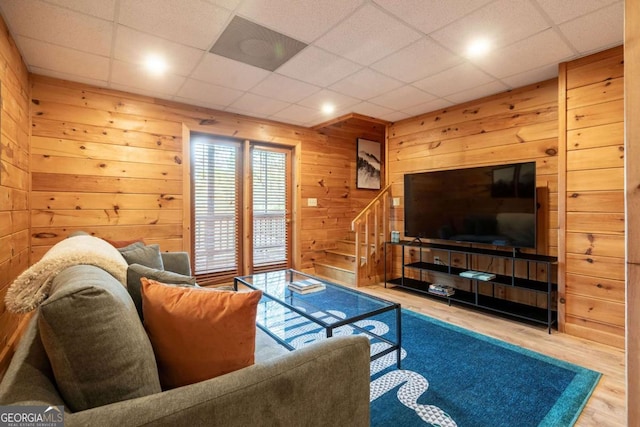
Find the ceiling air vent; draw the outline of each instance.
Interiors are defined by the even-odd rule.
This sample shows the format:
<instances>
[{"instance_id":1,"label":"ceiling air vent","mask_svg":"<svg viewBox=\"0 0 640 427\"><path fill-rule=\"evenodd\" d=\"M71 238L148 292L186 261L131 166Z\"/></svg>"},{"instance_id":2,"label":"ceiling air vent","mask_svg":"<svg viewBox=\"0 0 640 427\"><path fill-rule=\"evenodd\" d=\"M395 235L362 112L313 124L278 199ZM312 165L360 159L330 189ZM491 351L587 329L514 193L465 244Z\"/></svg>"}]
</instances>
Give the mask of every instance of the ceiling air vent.
<instances>
[{"instance_id":1,"label":"ceiling air vent","mask_svg":"<svg viewBox=\"0 0 640 427\"><path fill-rule=\"evenodd\" d=\"M304 48L306 44L237 16L235 16L209 52L222 56L267 70L274 71Z\"/></svg>"}]
</instances>

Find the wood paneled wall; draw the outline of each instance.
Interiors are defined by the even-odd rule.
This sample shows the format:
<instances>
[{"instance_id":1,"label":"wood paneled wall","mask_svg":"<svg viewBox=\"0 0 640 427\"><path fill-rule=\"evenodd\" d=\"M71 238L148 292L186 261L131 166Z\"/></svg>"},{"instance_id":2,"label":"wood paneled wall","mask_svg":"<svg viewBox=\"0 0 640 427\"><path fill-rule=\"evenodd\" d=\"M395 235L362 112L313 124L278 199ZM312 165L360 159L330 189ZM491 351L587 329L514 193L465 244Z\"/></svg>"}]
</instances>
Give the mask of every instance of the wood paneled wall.
<instances>
[{"instance_id":1,"label":"wood paneled wall","mask_svg":"<svg viewBox=\"0 0 640 427\"><path fill-rule=\"evenodd\" d=\"M29 76L27 70L2 18L0 18L0 51L1 113L0 122L2 130L0 137L0 378L4 372L13 353L20 322L27 318L6 312L4 305L4 298L9 285L29 264L29 214L28 207L29 173L30 162L29 157Z\"/></svg>"},{"instance_id":2,"label":"wood paneled wall","mask_svg":"<svg viewBox=\"0 0 640 427\"><path fill-rule=\"evenodd\" d=\"M558 120L557 81L554 79L430 113L393 124L388 131L388 168L393 197L401 200L400 206L392 208L392 230L404 230L404 173L449 169L514 162L536 161L538 194L542 196L540 222L538 254L557 255L558 193ZM544 295L505 287L496 291L500 295L514 301L545 307L547 303ZM476 257L473 268L484 270L490 264L492 271L499 273L510 272L510 264ZM468 282L445 276L436 278L440 282L447 282L458 287L468 286ZM546 271L527 271L527 265L517 265L517 275L535 274L545 278ZM399 268L399 261L394 257L394 269ZM464 262L464 259L452 259L453 264ZM480 293L493 290L481 288ZM431 255L442 255L435 252Z\"/></svg>"},{"instance_id":3,"label":"wood paneled wall","mask_svg":"<svg viewBox=\"0 0 640 427\"><path fill-rule=\"evenodd\" d=\"M560 103L566 105L566 116L561 119L562 147L564 164L559 179L565 182L565 191L560 196L564 199L560 235L565 242L566 249L561 255L560 263L564 264L565 332L622 348L624 344L625 302L625 217L624 194L624 104L623 99L624 77L623 47L618 47L563 64L560 68Z\"/></svg>"},{"instance_id":4,"label":"wood paneled wall","mask_svg":"<svg viewBox=\"0 0 640 427\"><path fill-rule=\"evenodd\" d=\"M301 244L304 249L303 268L308 269L313 268L313 262L322 260L325 256L324 250L335 247L336 240L346 238L351 229L351 221L380 192L376 190L356 189L357 138L362 138L380 142L384 153L386 122L354 114L342 120L321 125L314 128L325 138L315 143L305 144L303 149L302 186L302 211L304 220L302 224ZM317 198L317 207L307 207L307 198ZM380 172L384 182L384 171Z\"/></svg>"},{"instance_id":5,"label":"wood paneled wall","mask_svg":"<svg viewBox=\"0 0 640 427\"><path fill-rule=\"evenodd\" d=\"M85 230L97 236L115 240L144 237L147 242L160 244L162 250L189 250L188 173L184 168L190 154L184 152L188 137L188 130L297 147L295 160L297 181L294 215L297 233L294 264L303 271L312 269L314 260L337 239L344 237L356 212L371 199L373 192L355 189L356 139L362 137L383 141L385 126L378 121L370 121L362 117L352 117L345 121L329 124L318 130L297 127L105 89L39 76L32 76L33 127L32 146L31 241L34 262L54 244L75 230ZM308 197L318 198L318 207L305 207Z\"/></svg>"},{"instance_id":6,"label":"wood paneled wall","mask_svg":"<svg viewBox=\"0 0 640 427\"><path fill-rule=\"evenodd\" d=\"M149 243L160 243L162 250L183 250L183 163L182 142L182 127L177 112L165 106L154 104L153 100L117 92L94 90L90 87L37 76L32 77L32 127L31 150L32 179L31 210L32 233L31 238L33 261L37 261L53 245L75 230L83 230L100 237L115 240L126 240L142 237Z\"/></svg>"},{"instance_id":7,"label":"wood paneled wall","mask_svg":"<svg viewBox=\"0 0 640 427\"><path fill-rule=\"evenodd\" d=\"M627 426L640 426L640 407L637 403L640 399L640 244L640 220L640 165L638 161L640 157L640 28L637 24L640 20L640 2L625 1L625 43L624 47L625 105L626 203L626 252L627 256L626 289L626 377Z\"/></svg>"}]
</instances>

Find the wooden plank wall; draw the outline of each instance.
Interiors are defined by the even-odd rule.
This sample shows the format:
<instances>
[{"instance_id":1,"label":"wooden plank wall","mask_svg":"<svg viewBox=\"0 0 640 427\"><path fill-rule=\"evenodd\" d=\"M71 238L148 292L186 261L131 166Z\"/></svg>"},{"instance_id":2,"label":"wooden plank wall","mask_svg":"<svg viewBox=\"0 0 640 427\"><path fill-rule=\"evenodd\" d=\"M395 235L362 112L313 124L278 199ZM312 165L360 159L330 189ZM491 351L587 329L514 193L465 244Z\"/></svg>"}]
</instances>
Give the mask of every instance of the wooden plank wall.
<instances>
[{"instance_id":1,"label":"wooden plank wall","mask_svg":"<svg viewBox=\"0 0 640 427\"><path fill-rule=\"evenodd\" d=\"M167 117L166 109L147 100L116 93L97 92L83 86L33 75L32 90L32 112L31 164L32 168L31 219L32 229L31 238L33 261L40 259L49 248L73 231L82 230L103 238L115 240L127 240L142 237L149 243L160 243L162 250L182 250L183 195L181 123L175 118Z\"/></svg>"},{"instance_id":2,"label":"wooden plank wall","mask_svg":"<svg viewBox=\"0 0 640 427\"><path fill-rule=\"evenodd\" d=\"M538 253L557 255L558 189L558 110L557 81L554 79L448 108L398 122L390 126L388 134L388 168L393 197L401 200L400 206L392 208L392 230L404 230L404 173L449 169L514 162L535 161L537 168L537 184L543 207L542 224L549 224L540 231ZM498 294L509 299L546 308L546 296L536 293L505 288L497 290ZM510 273L510 264L476 257L477 269L486 269L489 264L493 272ZM438 282L447 282L458 287L467 287L469 282L443 276L438 278ZM517 265L518 274L536 274L541 278L545 277L546 271L527 272L527 265ZM399 270L398 252L394 257L394 272ZM451 259L452 265L461 265L465 259ZM427 256L445 255L434 252ZM492 292L489 288L480 292ZM408 256L418 256L415 252Z\"/></svg>"},{"instance_id":3,"label":"wooden plank wall","mask_svg":"<svg viewBox=\"0 0 640 427\"><path fill-rule=\"evenodd\" d=\"M37 260L54 244L75 230L85 230L100 237L123 240L142 236L147 242L160 244L162 250L188 250L185 238L189 216L184 214L183 201L185 190L184 164L182 125L193 131L299 147L297 199L305 201L293 210L301 212L293 220L298 222L300 247L293 264L304 270L311 270L315 259L338 238L343 238L356 211L368 202L375 192L355 189L356 137L382 140L385 126L359 119L330 124L320 131L272 122L39 76L33 76L32 198L32 259ZM305 202L308 197L318 198L318 207L308 209Z\"/></svg>"},{"instance_id":4,"label":"wooden plank wall","mask_svg":"<svg viewBox=\"0 0 640 427\"><path fill-rule=\"evenodd\" d=\"M638 219L640 215L640 166L638 162L640 158L640 28L637 24L640 20L640 2L625 1L625 43L624 47L625 103L626 205L626 254L627 258L626 287L626 378L627 426L640 426L640 407L637 403L640 399L640 244L640 223Z\"/></svg>"},{"instance_id":5,"label":"wooden plank wall","mask_svg":"<svg viewBox=\"0 0 640 427\"><path fill-rule=\"evenodd\" d=\"M566 125L566 152L566 175L560 177L566 184L564 221L566 227L559 231L566 241L565 267L565 332L624 349L625 297L625 276L624 137L624 104L623 100L624 78L623 47L618 47L563 64L560 69L567 74L559 76L565 83Z\"/></svg>"},{"instance_id":6,"label":"wooden plank wall","mask_svg":"<svg viewBox=\"0 0 640 427\"><path fill-rule=\"evenodd\" d=\"M379 190L356 189L356 159L357 139L362 138L381 142L383 153L386 127L386 122L357 115L350 115L347 119L313 128L327 138L314 144L306 144L303 151L302 184L302 209L304 221L302 225L301 244L305 250L302 267L306 269L313 268L313 261L320 261L325 258L325 249L334 248L338 239L346 239L351 229L351 222L360 211L377 195ZM317 207L307 207L307 198L317 198ZM381 171L382 178L384 182L384 171Z\"/></svg>"},{"instance_id":7,"label":"wooden plank wall","mask_svg":"<svg viewBox=\"0 0 640 427\"><path fill-rule=\"evenodd\" d=\"M29 78L27 70L2 18L0 18L0 74L2 106L1 110L0 163L0 378L4 372L13 354L20 322L26 320L26 316L20 316L5 312L4 299L8 287L18 275L29 266L29 219L28 202L29 180Z\"/></svg>"}]
</instances>

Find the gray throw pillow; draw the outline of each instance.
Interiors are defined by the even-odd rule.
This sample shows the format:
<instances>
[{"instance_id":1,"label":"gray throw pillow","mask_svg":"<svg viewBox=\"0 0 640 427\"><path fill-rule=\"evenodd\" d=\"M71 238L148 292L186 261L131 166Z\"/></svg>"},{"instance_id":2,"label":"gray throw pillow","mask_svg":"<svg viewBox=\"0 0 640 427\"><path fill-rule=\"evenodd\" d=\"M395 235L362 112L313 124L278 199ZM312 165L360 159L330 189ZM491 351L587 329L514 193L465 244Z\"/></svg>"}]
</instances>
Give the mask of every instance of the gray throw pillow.
<instances>
[{"instance_id":1,"label":"gray throw pillow","mask_svg":"<svg viewBox=\"0 0 640 427\"><path fill-rule=\"evenodd\" d=\"M122 247L117 248L121 253L137 248L143 247L146 245L142 242L140 240L129 245Z\"/></svg>"},{"instance_id":2,"label":"gray throw pillow","mask_svg":"<svg viewBox=\"0 0 640 427\"><path fill-rule=\"evenodd\" d=\"M175 284L196 286L196 278L191 276L187 276L168 271L155 269L138 264L130 264L127 269L127 288L137 310L140 319L143 320L142 306L141 285L140 279L143 277L167 284Z\"/></svg>"},{"instance_id":3,"label":"gray throw pillow","mask_svg":"<svg viewBox=\"0 0 640 427\"><path fill-rule=\"evenodd\" d=\"M145 246L144 244L140 245L136 243L127 247L127 248L132 247L131 249L125 250L121 250L121 253L129 265L134 264L139 264L151 268L159 270L164 270L163 262L159 248L157 244Z\"/></svg>"},{"instance_id":4,"label":"gray throw pillow","mask_svg":"<svg viewBox=\"0 0 640 427\"><path fill-rule=\"evenodd\" d=\"M78 265L67 268L57 275L52 283L51 294L39 307L38 325L42 341L52 368L56 383L66 405L74 412L161 392L155 357L151 344L126 289L113 276L98 267L89 265Z\"/></svg>"}]
</instances>

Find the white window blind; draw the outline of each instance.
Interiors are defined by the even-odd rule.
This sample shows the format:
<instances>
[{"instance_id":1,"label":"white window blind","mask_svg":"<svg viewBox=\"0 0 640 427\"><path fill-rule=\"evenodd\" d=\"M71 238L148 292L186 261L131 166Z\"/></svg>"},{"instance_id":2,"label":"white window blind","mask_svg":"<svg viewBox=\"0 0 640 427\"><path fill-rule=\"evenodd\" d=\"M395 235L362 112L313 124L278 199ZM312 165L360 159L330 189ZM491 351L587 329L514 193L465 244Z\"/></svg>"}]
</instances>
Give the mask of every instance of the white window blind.
<instances>
[{"instance_id":1,"label":"white window blind","mask_svg":"<svg viewBox=\"0 0 640 427\"><path fill-rule=\"evenodd\" d=\"M194 193L193 197L194 221L194 273L198 276L206 276L211 279L230 277L238 274L239 257L238 250L240 190L238 168L239 150L237 145L226 143L218 143L206 138L194 138L192 146L193 152L193 161Z\"/></svg>"},{"instance_id":2,"label":"white window blind","mask_svg":"<svg viewBox=\"0 0 640 427\"><path fill-rule=\"evenodd\" d=\"M288 206L287 156L285 152L254 147L252 155L252 171L253 181L252 186L253 196L253 272L271 269L286 268L288 264L288 224L287 220Z\"/></svg>"}]
</instances>

